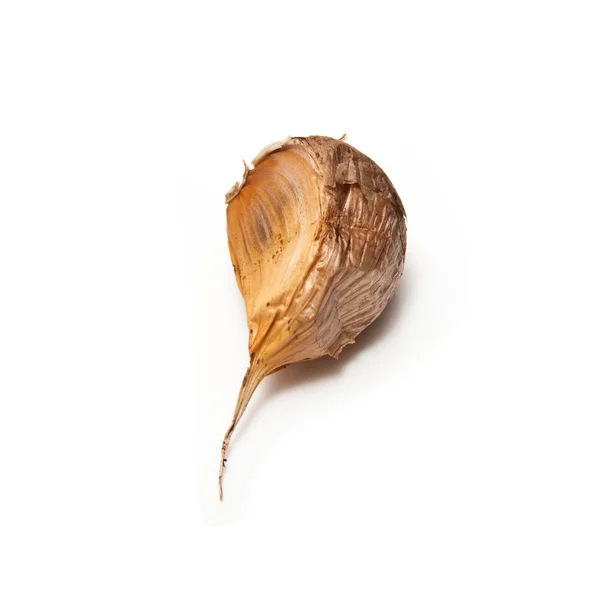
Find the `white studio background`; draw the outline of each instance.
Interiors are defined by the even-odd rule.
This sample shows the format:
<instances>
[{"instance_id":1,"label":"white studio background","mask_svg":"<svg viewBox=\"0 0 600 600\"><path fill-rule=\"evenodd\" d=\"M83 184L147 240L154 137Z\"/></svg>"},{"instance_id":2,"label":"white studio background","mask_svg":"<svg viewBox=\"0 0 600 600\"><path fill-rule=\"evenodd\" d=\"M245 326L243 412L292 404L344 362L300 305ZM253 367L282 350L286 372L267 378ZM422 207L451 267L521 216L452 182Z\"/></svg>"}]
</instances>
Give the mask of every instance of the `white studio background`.
<instances>
[{"instance_id":1,"label":"white studio background","mask_svg":"<svg viewBox=\"0 0 600 600\"><path fill-rule=\"evenodd\" d=\"M600 110L598 15L594 2L466 2L270 3L122 2L2 2L0 9L0 597L5 598L277 598L599 598L600 592L600 481L599 298ZM405 203L409 221L406 273L387 311L336 362L329 358L288 368L263 382L232 441L222 505L216 492L219 450L247 364L245 313L229 260L223 196L261 146L290 135L343 135L386 170Z\"/></svg>"}]
</instances>

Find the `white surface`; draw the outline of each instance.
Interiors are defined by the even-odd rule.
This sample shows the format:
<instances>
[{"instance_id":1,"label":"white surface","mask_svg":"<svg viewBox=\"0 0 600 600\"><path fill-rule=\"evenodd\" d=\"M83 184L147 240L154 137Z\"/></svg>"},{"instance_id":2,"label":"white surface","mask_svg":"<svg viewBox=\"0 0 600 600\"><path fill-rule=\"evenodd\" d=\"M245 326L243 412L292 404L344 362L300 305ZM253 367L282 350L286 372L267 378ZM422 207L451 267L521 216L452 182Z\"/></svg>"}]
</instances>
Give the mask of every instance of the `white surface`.
<instances>
[{"instance_id":1,"label":"white surface","mask_svg":"<svg viewBox=\"0 0 600 600\"><path fill-rule=\"evenodd\" d=\"M597 18L593 3L365 3L358 7L320 3L155 3L122 1L97 3L3 2L0 17L0 598L343 598L597 598L600 594L600 443L598 245L600 139ZM387 171L405 203L409 218L407 266L400 288L389 309L342 357L292 367L264 381L232 442L223 505L217 503L218 452L247 363L245 315L228 256L223 195L261 146L284 136L318 134L347 137Z\"/></svg>"}]
</instances>

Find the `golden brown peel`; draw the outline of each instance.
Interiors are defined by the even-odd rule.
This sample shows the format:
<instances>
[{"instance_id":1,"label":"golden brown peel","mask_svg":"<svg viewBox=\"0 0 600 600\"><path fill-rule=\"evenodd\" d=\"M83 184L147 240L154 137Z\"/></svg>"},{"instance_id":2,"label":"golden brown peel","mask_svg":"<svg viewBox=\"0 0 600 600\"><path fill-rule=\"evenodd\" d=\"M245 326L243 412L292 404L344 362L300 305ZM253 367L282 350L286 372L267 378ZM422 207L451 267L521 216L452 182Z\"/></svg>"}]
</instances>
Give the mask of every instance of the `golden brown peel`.
<instances>
[{"instance_id":1,"label":"golden brown peel","mask_svg":"<svg viewBox=\"0 0 600 600\"><path fill-rule=\"evenodd\" d=\"M253 170L246 169L241 183L235 185L226 196L228 243L238 286L245 301L249 333L250 365L242 383L232 421L223 441L218 491L222 500L222 477L230 438L257 387L264 377L289 364L329 354L334 357L377 317L388 302L403 271L406 246L406 215L400 199L388 178L373 161L343 141L321 136L290 138L269 146L256 157Z\"/></svg>"}]
</instances>

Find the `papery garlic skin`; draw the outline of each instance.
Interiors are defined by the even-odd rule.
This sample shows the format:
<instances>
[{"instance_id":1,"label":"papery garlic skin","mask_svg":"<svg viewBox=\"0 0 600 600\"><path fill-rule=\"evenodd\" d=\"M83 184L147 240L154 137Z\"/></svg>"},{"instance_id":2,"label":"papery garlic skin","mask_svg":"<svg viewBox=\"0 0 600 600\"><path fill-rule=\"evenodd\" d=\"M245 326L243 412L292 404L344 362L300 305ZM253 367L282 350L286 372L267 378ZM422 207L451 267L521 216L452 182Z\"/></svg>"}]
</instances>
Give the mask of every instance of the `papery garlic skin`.
<instances>
[{"instance_id":1,"label":"papery garlic skin","mask_svg":"<svg viewBox=\"0 0 600 600\"><path fill-rule=\"evenodd\" d=\"M230 437L245 410L256 387L265 376L291 363L312 359L328 354L336 358L343 349L383 311L403 272L406 248L406 215L401 200L387 176L372 160L343 141L320 136L290 138L269 146L257 156L253 169L245 171L244 179L227 194L227 228L229 247L238 286L245 300L249 334L250 366L244 379L232 422L224 438L219 483L221 499L223 467Z\"/></svg>"}]
</instances>

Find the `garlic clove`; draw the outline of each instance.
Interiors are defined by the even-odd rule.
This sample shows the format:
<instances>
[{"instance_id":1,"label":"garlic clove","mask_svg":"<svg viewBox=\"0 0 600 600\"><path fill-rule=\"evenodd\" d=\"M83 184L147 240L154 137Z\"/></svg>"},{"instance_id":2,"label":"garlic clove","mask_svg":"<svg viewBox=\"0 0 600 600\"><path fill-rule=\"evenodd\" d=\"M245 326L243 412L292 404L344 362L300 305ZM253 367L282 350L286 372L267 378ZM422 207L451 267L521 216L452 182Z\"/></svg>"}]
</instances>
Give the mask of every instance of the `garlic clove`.
<instances>
[{"instance_id":1,"label":"garlic clove","mask_svg":"<svg viewBox=\"0 0 600 600\"><path fill-rule=\"evenodd\" d=\"M255 159L251 171L246 167L243 180L227 193L227 228L229 248L237 282L245 302L249 333L250 365L242 383L232 421L223 439L219 486L221 500L223 469L230 439L256 388L265 376L291 363L312 359L328 354L334 357L380 314L390 298L403 271L406 248L406 216L401 200L386 175L372 160L343 141L321 136L289 138L266 147Z\"/></svg>"}]
</instances>

